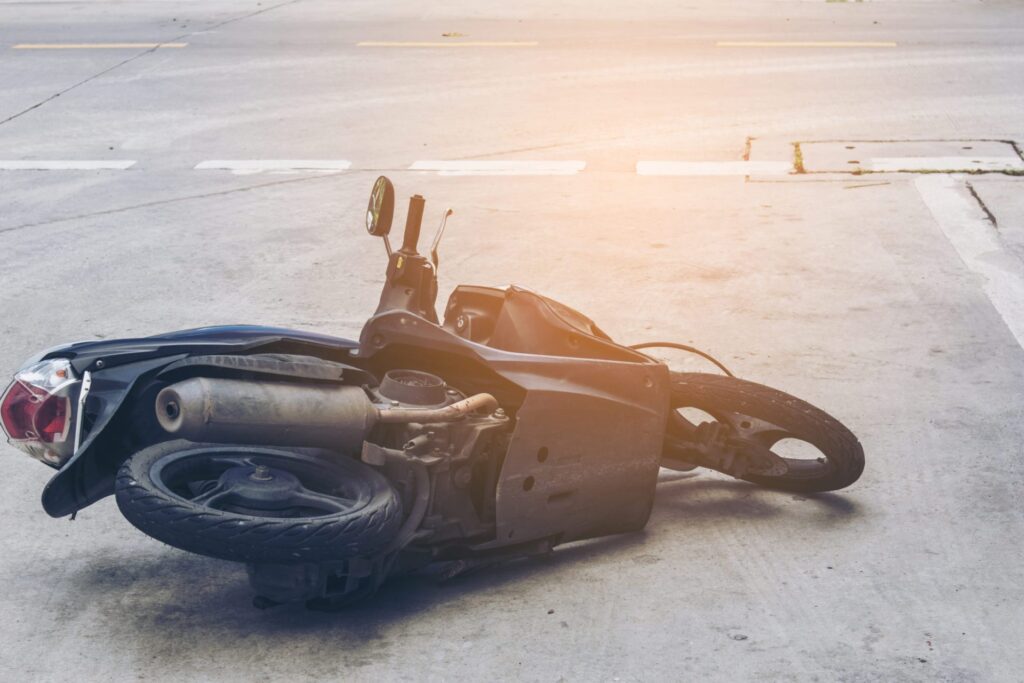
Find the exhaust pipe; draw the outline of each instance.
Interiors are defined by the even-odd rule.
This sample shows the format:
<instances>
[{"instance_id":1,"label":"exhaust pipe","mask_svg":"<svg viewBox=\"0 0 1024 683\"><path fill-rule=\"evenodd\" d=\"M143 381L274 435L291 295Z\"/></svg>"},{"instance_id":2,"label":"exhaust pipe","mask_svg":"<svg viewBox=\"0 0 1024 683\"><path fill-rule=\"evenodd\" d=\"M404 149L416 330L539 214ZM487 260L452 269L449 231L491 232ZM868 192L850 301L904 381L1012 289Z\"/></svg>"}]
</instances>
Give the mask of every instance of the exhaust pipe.
<instances>
[{"instance_id":1,"label":"exhaust pipe","mask_svg":"<svg viewBox=\"0 0 1024 683\"><path fill-rule=\"evenodd\" d=\"M440 408L377 408L359 386L321 386L196 377L166 387L158 393L155 405L157 419L162 428L171 435L197 442L319 447L358 452L376 423L442 423L459 421L478 411L494 412L499 405L491 394L481 393Z\"/></svg>"},{"instance_id":2,"label":"exhaust pipe","mask_svg":"<svg viewBox=\"0 0 1024 683\"><path fill-rule=\"evenodd\" d=\"M318 386L195 377L164 388L156 397L156 414L161 427L172 435L198 442L233 443L290 446L315 446L358 451L378 418L378 411L361 388L353 386Z\"/></svg>"}]
</instances>

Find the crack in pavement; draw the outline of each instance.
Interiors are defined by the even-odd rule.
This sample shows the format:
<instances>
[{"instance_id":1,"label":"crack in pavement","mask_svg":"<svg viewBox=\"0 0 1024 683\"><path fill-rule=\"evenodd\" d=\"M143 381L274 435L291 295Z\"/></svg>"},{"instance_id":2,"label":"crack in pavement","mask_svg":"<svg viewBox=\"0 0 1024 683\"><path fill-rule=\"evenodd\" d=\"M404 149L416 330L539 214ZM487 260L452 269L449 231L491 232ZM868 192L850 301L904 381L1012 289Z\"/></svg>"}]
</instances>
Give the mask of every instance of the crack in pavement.
<instances>
[{"instance_id":1,"label":"crack in pavement","mask_svg":"<svg viewBox=\"0 0 1024 683\"><path fill-rule=\"evenodd\" d=\"M325 173L310 177L308 176L272 181L236 188L169 198L86 213L43 221L0 228L0 236L26 228L40 227L77 220L125 212L184 201L227 195L281 185L331 178L347 174L345 171L334 173Z\"/></svg>"},{"instance_id":2,"label":"crack in pavement","mask_svg":"<svg viewBox=\"0 0 1024 683\"><path fill-rule=\"evenodd\" d=\"M995 216L982 199L973 186L969 181L965 181L965 184L968 191L977 202L988 220L994 228L998 229L998 222Z\"/></svg>"},{"instance_id":3,"label":"crack in pavement","mask_svg":"<svg viewBox=\"0 0 1024 683\"><path fill-rule=\"evenodd\" d=\"M163 43L143 51L109 67L49 96L19 112L16 113L0 121L0 125L6 124L32 111L37 109L59 97L84 85L116 69L158 49Z\"/></svg>"},{"instance_id":4,"label":"crack in pavement","mask_svg":"<svg viewBox=\"0 0 1024 683\"><path fill-rule=\"evenodd\" d=\"M285 2L224 20L161 42L153 47L144 50L61 90L26 108L0 121L0 127L27 114L39 108L63 95L80 87L117 69L157 50L162 46L169 43L178 42L186 38L264 13L288 5L294 4L303 0L286 0Z\"/></svg>"}]
</instances>

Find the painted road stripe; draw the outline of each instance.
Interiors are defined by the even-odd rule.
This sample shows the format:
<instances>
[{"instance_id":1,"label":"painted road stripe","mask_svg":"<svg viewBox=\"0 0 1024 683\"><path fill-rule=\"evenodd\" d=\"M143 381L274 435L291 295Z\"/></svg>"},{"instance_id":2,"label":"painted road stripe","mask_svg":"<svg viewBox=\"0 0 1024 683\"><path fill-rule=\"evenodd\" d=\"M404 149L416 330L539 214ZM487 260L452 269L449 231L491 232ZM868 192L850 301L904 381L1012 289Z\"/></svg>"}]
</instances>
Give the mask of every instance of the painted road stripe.
<instances>
[{"instance_id":1,"label":"painted road stripe","mask_svg":"<svg viewBox=\"0 0 1024 683\"><path fill-rule=\"evenodd\" d=\"M636 165L636 171L638 175L649 176L713 176L750 175L754 174L763 175L784 175L793 172L792 162L778 161L738 161L716 162L660 161L639 161Z\"/></svg>"},{"instance_id":2,"label":"painted road stripe","mask_svg":"<svg viewBox=\"0 0 1024 683\"><path fill-rule=\"evenodd\" d=\"M983 278L982 288L1020 345L1024 348L1024 262L1004 245L995 228L988 220L978 203L970 196L963 177L946 175L931 175L915 178L914 184L928 209L969 270Z\"/></svg>"},{"instance_id":3,"label":"painted road stripe","mask_svg":"<svg viewBox=\"0 0 1024 683\"><path fill-rule=\"evenodd\" d=\"M888 41L716 41L715 47L747 47L770 48L892 48L897 47L897 43Z\"/></svg>"},{"instance_id":4,"label":"painted road stripe","mask_svg":"<svg viewBox=\"0 0 1024 683\"><path fill-rule=\"evenodd\" d=\"M15 171L25 170L34 171L82 170L125 170L137 163L133 160L0 160L0 170Z\"/></svg>"},{"instance_id":5,"label":"painted road stripe","mask_svg":"<svg viewBox=\"0 0 1024 683\"><path fill-rule=\"evenodd\" d=\"M487 175L573 175L583 170L587 166L585 161L541 161L519 160L464 160L450 161L428 160L414 162L408 169L414 171L432 171L444 176Z\"/></svg>"},{"instance_id":6,"label":"painted road stripe","mask_svg":"<svg viewBox=\"0 0 1024 683\"><path fill-rule=\"evenodd\" d=\"M139 49L162 48L183 48L187 46L187 43L79 43L57 44L34 44L26 43L13 45L11 49L28 50L55 50L78 49Z\"/></svg>"},{"instance_id":7,"label":"painted road stripe","mask_svg":"<svg viewBox=\"0 0 1024 683\"><path fill-rule=\"evenodd\" d=\"M455 48L478 47L534 47L538 45L538 41L454 41L444 42L422 41L363 41L356 44L360 47L393 47L416 48Z\"/></svg>"},{"instance_id":8,"label":"painted road stripe","mask_svg":"<svg viewBox=\"0 0 1024 683\"><path fill-rule=\"evenodd\" d=\"M236 174L252 174L264 172L285 173L290 173L306 171L343 171L351 168L351 162L347 160L278 160L211 160L203 161L193 167L197 170L229 170Z\"/></svg>"},{"instance_id":9,"label":"painted road stripe","mask_svg":"<svg viewBox=\"0 0 1024 683\"><path fill-rule=\"evenodd\" d=\"M882 172L913 171L942 171L949 172L953 171L976 170L1001 171L1008 170L1024 170L1024 161L1018 157L1004 156L952 156L950 157L878 157L870 158L862 167L866 170Z\"/></svg>"}]
</instances>

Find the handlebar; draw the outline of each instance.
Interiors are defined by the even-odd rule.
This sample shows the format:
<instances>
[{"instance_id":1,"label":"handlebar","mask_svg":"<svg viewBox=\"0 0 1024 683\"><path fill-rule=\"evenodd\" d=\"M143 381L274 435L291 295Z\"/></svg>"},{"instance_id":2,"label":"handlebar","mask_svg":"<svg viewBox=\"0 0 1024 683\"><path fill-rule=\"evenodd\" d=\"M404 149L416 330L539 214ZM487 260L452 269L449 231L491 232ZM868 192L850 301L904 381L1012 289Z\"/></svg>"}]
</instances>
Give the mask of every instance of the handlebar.
<instances>
[{"instance_id":1,"label":"handlebar","mask_svg":"<svg viewBox=\"0 0 1024 683\"><path fill-rule=\"evenodd\" d=\"M407 254L416 254L420 235L421 227L425 204L425 199L420 195L413 195L410 199L409 206L401 251Z\"/></svg>"}]
</instances>

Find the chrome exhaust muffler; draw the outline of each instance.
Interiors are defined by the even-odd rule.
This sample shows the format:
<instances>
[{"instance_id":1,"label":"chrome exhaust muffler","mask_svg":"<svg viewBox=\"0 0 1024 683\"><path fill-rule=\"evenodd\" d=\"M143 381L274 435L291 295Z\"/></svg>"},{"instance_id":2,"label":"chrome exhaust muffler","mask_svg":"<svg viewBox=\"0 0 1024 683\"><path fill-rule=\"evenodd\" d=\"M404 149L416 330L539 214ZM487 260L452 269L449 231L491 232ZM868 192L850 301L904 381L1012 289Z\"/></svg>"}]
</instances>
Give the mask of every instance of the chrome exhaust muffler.
<instances>
[{"instance_id":1,"label":"chrome exhaust muffler","mask_svg":"<svg viewBox=\"0 0 1024 683\"><path fill-rule=\"evenodd\" d=\"M156 399L156 416L162 428L174 436L200 442L253 444L291 446L316 446L358 451L378 418L378 411L364 391L357 386L325 386L196 377L168 386L159 392Z\"/></svg>"},{"instance_id":2,"label":"chrome exhaust muffler","mask_svg":"<svg viewBox=\"0 0 1024 683\"><path fill-rule=\"evenodd\" d=\"M318 447L359 452L373 427L379 423L446 423L459 421L475 413L492 413L498 409L498 403L491 394L481 393L437 408L401 407L377 407L362 388L354 386L329 386L215 378L195 377L166 387L158 393L155 404L156 416L161 427L170 435L198 442Z\"/></svg>"}]
</instances>

